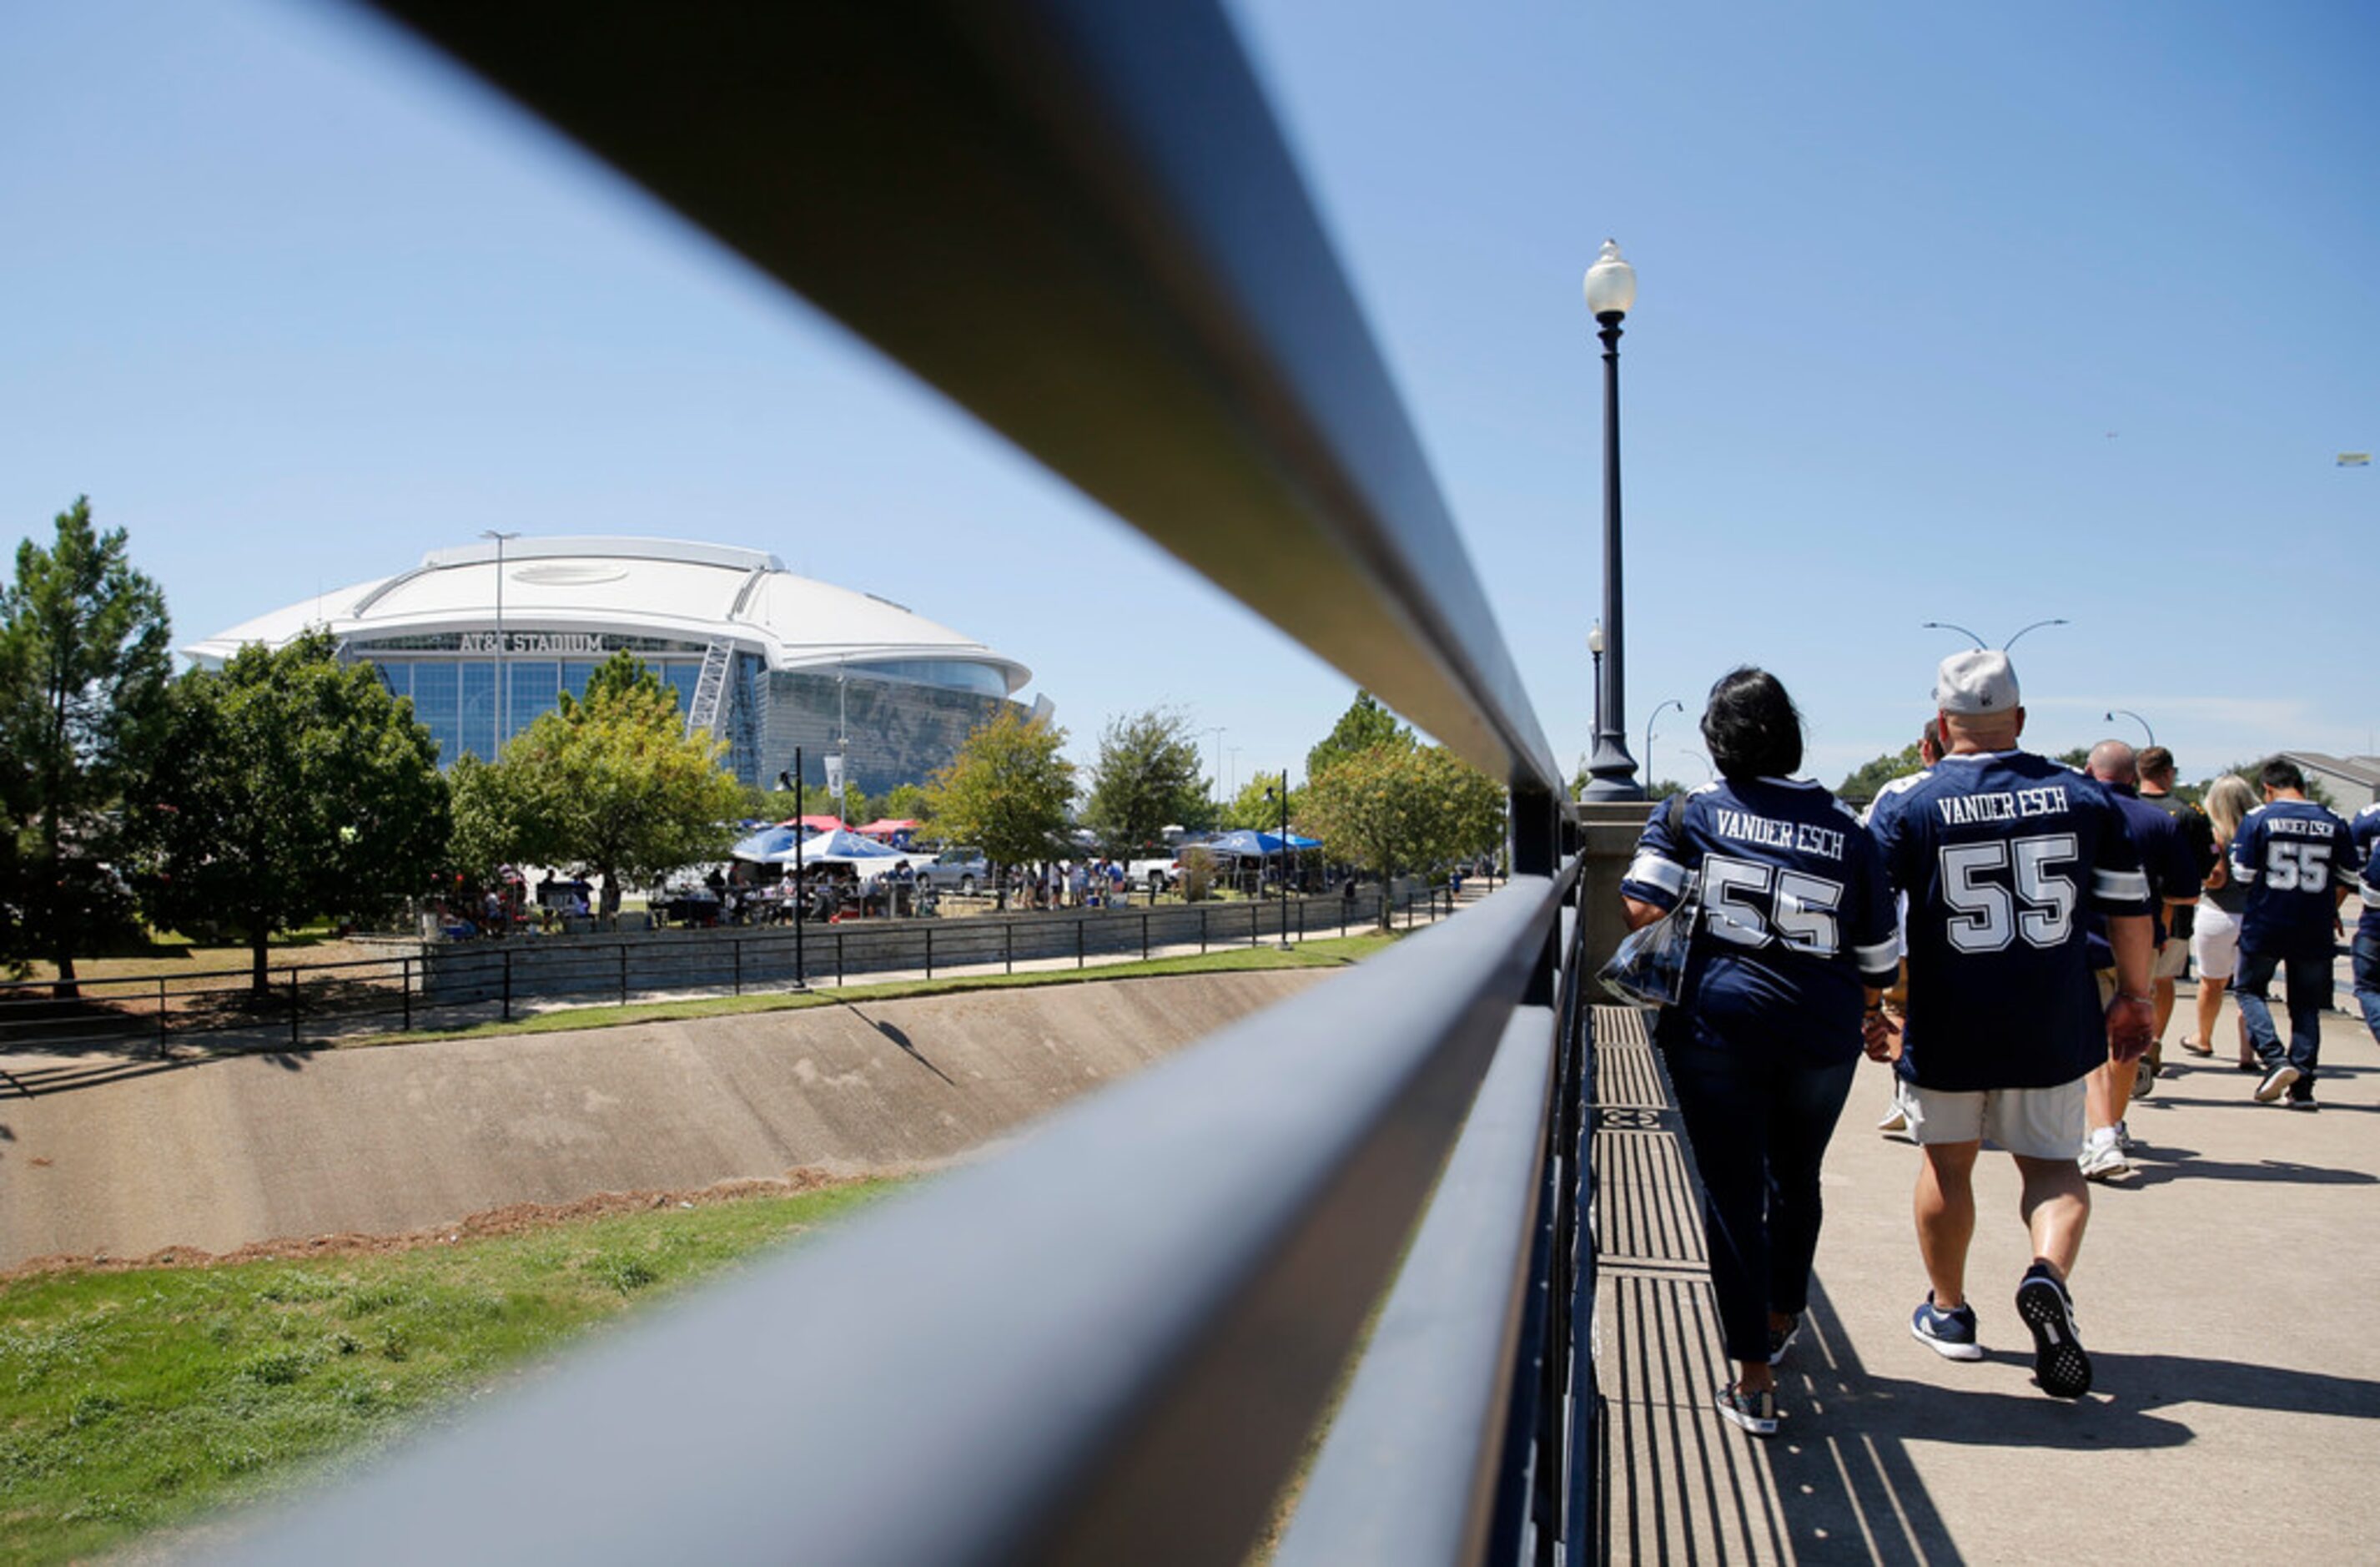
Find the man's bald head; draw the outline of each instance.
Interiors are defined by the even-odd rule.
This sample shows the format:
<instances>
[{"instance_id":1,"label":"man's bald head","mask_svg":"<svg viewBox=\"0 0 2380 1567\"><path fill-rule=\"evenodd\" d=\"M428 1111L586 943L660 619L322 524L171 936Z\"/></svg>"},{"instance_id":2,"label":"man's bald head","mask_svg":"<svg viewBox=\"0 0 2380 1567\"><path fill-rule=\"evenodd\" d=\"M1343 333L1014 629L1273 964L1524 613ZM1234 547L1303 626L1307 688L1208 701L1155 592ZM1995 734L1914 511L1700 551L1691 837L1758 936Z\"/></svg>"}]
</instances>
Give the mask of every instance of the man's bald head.
<instances>
[{"instance_id":1,"label":"man's bald head","mask_svg":"<svg viewBox=\"0 0 2380 1567\"><path fill-rule=\"evenodd\" d=\"M2132 747L2125 742L2118 739L2105 739L2095 745L2089 753L2086 769L2090 776L2101 782L2137 787L2140 776L2136 755Z\"/></svg>"}]
</instances>

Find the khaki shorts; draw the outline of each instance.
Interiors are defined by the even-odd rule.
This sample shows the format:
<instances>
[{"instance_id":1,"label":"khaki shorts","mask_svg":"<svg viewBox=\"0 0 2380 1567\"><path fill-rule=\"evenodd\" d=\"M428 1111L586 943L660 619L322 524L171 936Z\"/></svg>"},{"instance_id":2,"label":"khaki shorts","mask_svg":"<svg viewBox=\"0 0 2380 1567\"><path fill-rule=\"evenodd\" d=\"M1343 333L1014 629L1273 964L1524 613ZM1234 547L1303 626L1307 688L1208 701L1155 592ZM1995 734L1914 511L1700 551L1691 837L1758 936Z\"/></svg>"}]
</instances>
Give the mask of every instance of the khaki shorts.
<instances>
[{"instance_id":1,"label":"khaki shorts","mask_svg":"<svg viewBox=\"0 0 2380 1567\"><path fill-rule=\"evenodd\" d=\"M2188 966L2191 952L2191 944L2188 939L2168 939L2158 951L2152 970L2152 978L2159 980L2179 979Z\"/></svg>"},{"instance_id":2,"label":"khaki shorts","mask_svg":"<svg viewBox=\"0 0 2380 1567\"><path fill-rule=\"evenodd\" d=\"M2046 1087L1966 1091L1930 1089L1896 1078L1896 1100L1907 1117L1909 1136L1920 1146L1979 1142L1987 1137L2012 1154L2045 1160L2074 1160L2083 1145L2086 1128L2084 1080Z\"/></svg>"}]
</instances>

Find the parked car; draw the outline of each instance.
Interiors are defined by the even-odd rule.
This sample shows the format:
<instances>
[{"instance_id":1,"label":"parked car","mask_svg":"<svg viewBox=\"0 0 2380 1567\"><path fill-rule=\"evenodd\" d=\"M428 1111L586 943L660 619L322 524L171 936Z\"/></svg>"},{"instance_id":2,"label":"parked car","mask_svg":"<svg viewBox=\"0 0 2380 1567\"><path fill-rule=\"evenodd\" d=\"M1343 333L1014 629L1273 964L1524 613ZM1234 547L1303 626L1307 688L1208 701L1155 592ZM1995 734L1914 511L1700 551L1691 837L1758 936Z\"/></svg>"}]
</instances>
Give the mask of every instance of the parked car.
<instances>
[{"instance_id":1,"label":"parked car","mask_svg":"<svg viewBox=\"0 0 2380 1567\"><path fill-rule=\"evenodd\" d=\"M1127 881L1133 886L1145 887L1154 895L1170 890L1180 875L1178 861L1174 854L1170 851L1150 856L1129 858L1126 863Z\"/></svg>"},{"instance_id":2,"label":"parked car","mask_svg":"<svg viewBox=\"0 0 2380 1567\"><path fill-rule=\"evenodd\" d=\"M930 862L917 869L918 881L941 894L955 893L964 896L974 896L979 890L988 892L993 887L990 869L979 848L962 847L944 850Z\"/></svg>"}]
</instances>

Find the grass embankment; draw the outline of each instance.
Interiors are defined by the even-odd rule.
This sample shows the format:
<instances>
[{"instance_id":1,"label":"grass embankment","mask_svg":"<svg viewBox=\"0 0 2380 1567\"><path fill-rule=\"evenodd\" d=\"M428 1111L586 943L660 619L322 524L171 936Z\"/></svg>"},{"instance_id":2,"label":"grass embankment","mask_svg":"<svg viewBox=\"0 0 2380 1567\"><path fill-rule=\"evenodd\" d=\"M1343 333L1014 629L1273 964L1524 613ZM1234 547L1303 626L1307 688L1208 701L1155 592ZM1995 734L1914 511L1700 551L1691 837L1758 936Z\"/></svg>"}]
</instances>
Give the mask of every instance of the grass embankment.
<instances>
[{"instance_id":1,"label":"grass embankment","mask_svg":"<svg viewBox=\"0 0 2380 1567\"><path fill-rule=\"evenodd\" d=\"M463 1028L419 1030L342 1041L342 1048L428 1040L572 1031L651 1022L686 1020L914 997L1189 974L1348 966L1400 940L1402 932L1309 940L1286 952L1272 944L1197 954L1069 968L855 985L820 990L556 1009L508 1021L492 1021Z\"/></svg>"},{"instance_id":2,"label":"grass embankment","mask_svg":"<svg viewBox=\"0 0 2380 1567\"><path fill-rule=\"evenodd\" d=\"M30 1564L88 1556L142 1531L274 1493L320 1476L327 1464L372 1451L433 1410L478 1391L589 1327L876 1198L894 1184L865 1181L793 1196L676 1206L381 1254L31 1276L0 1283L0 1561Z\"/></svg>"}]
</instances>

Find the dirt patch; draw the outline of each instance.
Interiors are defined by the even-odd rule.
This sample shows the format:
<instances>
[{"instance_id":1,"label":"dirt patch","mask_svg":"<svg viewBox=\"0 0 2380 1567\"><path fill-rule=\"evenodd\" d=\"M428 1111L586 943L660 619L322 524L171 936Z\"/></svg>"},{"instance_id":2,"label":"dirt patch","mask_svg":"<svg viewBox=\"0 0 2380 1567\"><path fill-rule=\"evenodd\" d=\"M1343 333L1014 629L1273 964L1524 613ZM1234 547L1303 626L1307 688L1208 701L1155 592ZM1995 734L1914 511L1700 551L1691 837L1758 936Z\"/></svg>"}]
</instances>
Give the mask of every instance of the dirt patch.
<instances>
[{"instance_id":1,"label":"dirt patch","mask_svg":"<svg viewBox=\"0 0 2380 1567\"><path fill-rule=\"evenodd\" d=\"M169 1246L139 1257L57 1255L35 1257L0 1272L0 1283L45 1274L160 1268L206 1268L250 1262L385 1255L529 1232L569 1221L673 1208L691 1208L771 1197L784 1197L917 1171L886 1171L862 1176L796 1168L775 1179L737 1179L684 1190L598 1193L565 1203L518 1202L470 1214L450 1222L388 1234L342 1233L259 1241L219 1254L190 1246Z\"/></svg>"}]
</instances>

